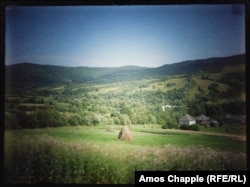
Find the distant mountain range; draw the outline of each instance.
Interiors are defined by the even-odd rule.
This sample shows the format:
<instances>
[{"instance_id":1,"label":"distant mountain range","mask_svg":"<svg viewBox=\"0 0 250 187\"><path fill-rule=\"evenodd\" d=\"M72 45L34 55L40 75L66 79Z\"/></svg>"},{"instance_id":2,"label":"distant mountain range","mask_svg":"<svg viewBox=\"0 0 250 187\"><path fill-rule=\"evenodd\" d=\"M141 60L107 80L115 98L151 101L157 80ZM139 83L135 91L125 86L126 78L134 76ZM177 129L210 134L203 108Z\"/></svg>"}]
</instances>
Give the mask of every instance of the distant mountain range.
<instances>
[{"instance_id":1,"label":"distant mountain range","mask_svg":"<svg viewBox=\"0 0 250 187\"><path fill-rule=\"evenodd\" d=\"M138 80L146 78L158 77L166 75L173 75L186 74L193 73L199 71L213 72L217 72L221 71L223 67L228 66L233 66L245 63L245 54L233 55L235 56L213 58L193 60L185 61L177 63L164 65L156 68L149 68L133 66L127 66L115 68L97 67L69 67L50 65L43 65L28 63L22 63L13 65L9 65L5 66L5 80L7 88L36 88L42 86L48 86L53 85L64 84L68 82L95 83L110 83L120 81L129 81Z\"/></svg>"}]
</instances>

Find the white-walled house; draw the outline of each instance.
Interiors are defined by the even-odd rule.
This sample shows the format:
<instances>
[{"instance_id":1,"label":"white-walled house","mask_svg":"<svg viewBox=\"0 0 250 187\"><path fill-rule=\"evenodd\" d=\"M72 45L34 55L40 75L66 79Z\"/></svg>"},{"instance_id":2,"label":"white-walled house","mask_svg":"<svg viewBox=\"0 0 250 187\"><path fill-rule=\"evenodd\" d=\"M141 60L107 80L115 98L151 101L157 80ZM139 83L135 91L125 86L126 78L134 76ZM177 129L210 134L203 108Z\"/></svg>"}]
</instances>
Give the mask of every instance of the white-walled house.
<instances>
[{"instance_id":1,"label":"white-walled house","mask_svg":"<svg viewBox=\"0 0 250 187\"><path fill-rule=\"evenodd\" d=\"M192 125L196 124L196 122L195 118L188 114L185 115L179 119L179 124L182 125Z\"/></svg>"},{"instance_id":2,"label":"white-walled house","mask_svg":"<svg viewBox=\"0 0 250 187\"><path fill-rule=\"evenodd\" d=\"M173 108L178 106L166 105L162 105L162 111L165 112L166 108Z\"/></svg>"}]
</instances>

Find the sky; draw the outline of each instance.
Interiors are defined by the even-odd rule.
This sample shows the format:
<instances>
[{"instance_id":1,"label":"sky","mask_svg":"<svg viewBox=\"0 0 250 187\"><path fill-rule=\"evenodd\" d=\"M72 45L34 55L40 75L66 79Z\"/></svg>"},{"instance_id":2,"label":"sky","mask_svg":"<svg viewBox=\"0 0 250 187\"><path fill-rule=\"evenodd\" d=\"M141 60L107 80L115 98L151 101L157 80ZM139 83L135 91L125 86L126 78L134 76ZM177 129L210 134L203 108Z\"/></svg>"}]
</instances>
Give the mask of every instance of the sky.
<instances>
[{"instance_id":1,"label":"sky","mask_svg":"<svg viewBox=\"0 0 250 187\"><path fill-rule=\"evenodd\" d=\"M9 5L5 7L5 65L15 64L24 62L75 67L81 66L96 67L117 67L129 65L148 67L157 67L168 64L189 60L228 56L245 53L245 15L244 4L231 5L229 4L202 4L198 5L192 4L184 5L106 5L92 6L88 5L82 6L19 6Z\"/></svg>"}]
</instances>

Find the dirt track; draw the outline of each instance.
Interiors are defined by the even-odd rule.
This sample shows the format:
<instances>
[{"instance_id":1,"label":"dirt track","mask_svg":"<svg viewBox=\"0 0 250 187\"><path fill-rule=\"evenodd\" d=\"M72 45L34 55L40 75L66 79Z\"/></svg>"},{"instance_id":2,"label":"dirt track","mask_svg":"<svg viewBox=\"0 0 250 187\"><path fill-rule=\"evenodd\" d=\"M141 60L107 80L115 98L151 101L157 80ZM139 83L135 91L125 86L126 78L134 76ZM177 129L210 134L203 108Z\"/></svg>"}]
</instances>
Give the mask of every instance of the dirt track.
<instances>
[{"instance_id":1,"label":"dirt track","mask_svg":"<svg viewBox=\"0 0 250 187\"><path fill-rule=\"evenodd\" d=\"M166 131L173 132L183 133L194 134L202 134L206 135L221 136L228 137L234 139L242 141L246 141L246 136L242 135L238 135L228 134L220 133L204 132L194 131L184 130L180 130L170 129L172 130L168 130Z\"/></svg>"}]
</instances>

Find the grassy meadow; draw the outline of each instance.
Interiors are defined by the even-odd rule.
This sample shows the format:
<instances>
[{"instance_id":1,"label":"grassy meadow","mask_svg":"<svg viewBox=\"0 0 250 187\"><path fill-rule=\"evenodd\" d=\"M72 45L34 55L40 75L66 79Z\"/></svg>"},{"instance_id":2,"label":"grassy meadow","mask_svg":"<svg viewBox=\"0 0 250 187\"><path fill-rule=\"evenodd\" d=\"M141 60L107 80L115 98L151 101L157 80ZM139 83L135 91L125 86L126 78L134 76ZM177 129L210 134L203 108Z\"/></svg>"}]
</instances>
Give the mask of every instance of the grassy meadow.
<instances>
[{"instance_id":1,"label":"grassy meadow","mask_svg":"<svg viewBox=\"0 0 250 187\"><path fill-rule=\"evenodd\" d=\"M116 68L99 68L79 67L75 68L52 66L44 66L26 63L6 67L6 80L4 122L4 183L21 183L26 184L33 183L80 184L134 184L134 172L138 170L169 171L181 170L188 171L213 170L211 171L247 170L246 124L245 55L238 55L230 57L189 61L155 68L124 67ZM187 113L195 119L203 114L209 118L205 125L198 119L196 125L184 130L180 120ZM129 125L132 136L132 141L122 141L117 138L123 125Z\"/></svg>"},{"instance_id":2,"label":"grassy meadow","mask_svg":"<svg viewBox=\"0 0 250 187\"><path fill-rule=\"evenodd\" d=\"M4 183L39 183L43 182L81 184L134 184L134 170L185 170L189 171L194 170L246 170L246 142L241 140L225 136L205 135L198 133L185 133L169 129L161 129L159 125L153 129L150 124L146 129L141 125L135 125L130 129L133 137L132 141L126 141L118 140L118 136L121 126L113 126L113 132L107 131L109 126L101 126L57 127L48 129L44 128L15 130L5 130L4 165Z\"/></svg>"}]
</instances>

